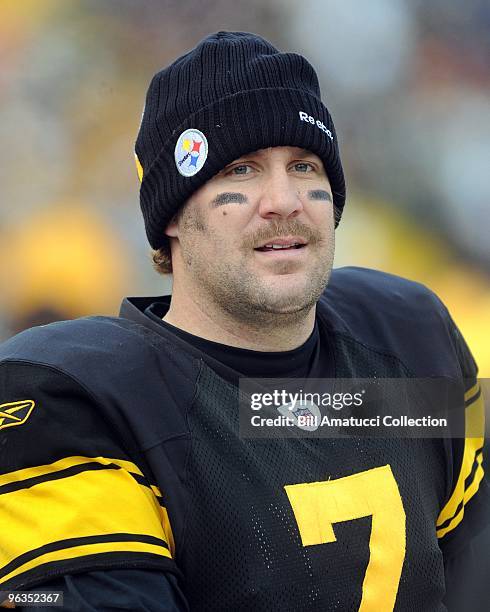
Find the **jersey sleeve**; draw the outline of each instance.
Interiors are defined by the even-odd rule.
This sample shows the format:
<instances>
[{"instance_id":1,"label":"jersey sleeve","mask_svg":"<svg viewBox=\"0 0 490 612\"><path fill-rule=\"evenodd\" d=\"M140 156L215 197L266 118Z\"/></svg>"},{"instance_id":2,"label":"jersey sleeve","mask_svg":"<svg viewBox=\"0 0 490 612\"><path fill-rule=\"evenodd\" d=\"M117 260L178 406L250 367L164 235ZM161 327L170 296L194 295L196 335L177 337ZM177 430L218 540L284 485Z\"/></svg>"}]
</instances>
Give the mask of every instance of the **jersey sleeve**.
<instances>
[{"instance_id":1,"label":"jersey sleeve","mask_svg":"<svg viewBox=\"0 0 490 612\"><path fill-rule=\"evenodd\" d=\"M442 549L447 556L451 556L463 548L471 538L490 522L490 496L489 487L484 470L484 457L485 407L483 393L480 382L477 378L477 365L462 335L451 318L449 325L460 367L464 386L464 397L462 409L464 414L465 437L447 440L450 446L450 462L453 474L449 496L439 514L436 525L437 534Z\"/></svg>"},{"instance_id":2,"label":"jersey sleeve","mask_svg":"<svg viewBox=\"0 0 490 612\"><path fill-rule=\"evenodd\" d=\"M89 572L73 575L66 575L43 584L43 591L63 591L63 607L69 610L132 610L158 612L189 612L188 604L176 576L170 573L163 573L159 571L143 569L117 569Z\"/></svg>"},{"instance_id":3,"label":"jersey sleeve","mask_svg":"<svg viewBox=\"0 0 490 612\"><path fill-rule=\"evenodd\" d=\"M130 449L122 425L109 422L102 407L86 388L69 375L53 367L23 362L7 361L0 364L0 590L26 589L64 574L118 568L142 568L178 572L172 557L173 537L161 493L144 471L134 449Z\"/></svg>"}]
</instances>

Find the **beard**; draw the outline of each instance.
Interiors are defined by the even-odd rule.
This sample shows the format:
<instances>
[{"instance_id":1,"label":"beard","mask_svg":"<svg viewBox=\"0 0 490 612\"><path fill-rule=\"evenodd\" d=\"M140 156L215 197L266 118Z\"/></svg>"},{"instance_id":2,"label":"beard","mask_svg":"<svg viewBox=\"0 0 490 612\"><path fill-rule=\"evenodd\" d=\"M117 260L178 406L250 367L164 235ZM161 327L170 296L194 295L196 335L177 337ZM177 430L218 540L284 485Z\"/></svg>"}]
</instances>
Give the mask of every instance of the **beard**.
<instances>
[{"instance_id":1,"label":"beard","mask_svg":"<svg viewBox=\"0 0 490 612\"><path fill-rule=\"evenodd\" d=\"M255 327L282 327L295 324L305 319L320 297L328 283L333 265L334 251L334 235L333 222L326 237L317 229L295 220L280 222L274 220L259 230L242 236L238 250L240 257L230 259L226 257L226 251L220 253L218 247L211 255L206 247L211 244L220 245L220 239L206 224L201 211L198 209L191 214L184 214L181 221L180 243L182 258L188 275L192 277L191 285L205 305L209 300L231 319ZM294 261L275 262L273 275L266 278L247 264L254 258L253 249L274 236L299 235L304 237L308 244L310 262L308 266L302 266L302 271L291 278L291 266L298 266Z\"/></svg>"}]
</instances>

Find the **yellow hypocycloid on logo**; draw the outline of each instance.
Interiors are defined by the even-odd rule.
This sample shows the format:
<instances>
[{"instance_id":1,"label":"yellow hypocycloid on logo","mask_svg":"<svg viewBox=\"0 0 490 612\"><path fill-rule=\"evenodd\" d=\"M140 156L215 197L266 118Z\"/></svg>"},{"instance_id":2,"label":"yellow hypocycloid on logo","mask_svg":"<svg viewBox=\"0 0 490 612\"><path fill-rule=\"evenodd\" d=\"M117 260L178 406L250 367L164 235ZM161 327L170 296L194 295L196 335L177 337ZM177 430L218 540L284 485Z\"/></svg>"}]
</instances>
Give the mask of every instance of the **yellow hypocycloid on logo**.
<instances>
[{"instance_id":1,"label":"yellow hypocycloid on logo","mask_svg":"<svg viewBox=\"0 0 490 612\"><path fill-rule=\"evenodd\" d=\"M0 430L10 427L22 425L28 420L35 406L35 402L32 400L23 400L0 405Z\"/></svg>"}]
</instances>

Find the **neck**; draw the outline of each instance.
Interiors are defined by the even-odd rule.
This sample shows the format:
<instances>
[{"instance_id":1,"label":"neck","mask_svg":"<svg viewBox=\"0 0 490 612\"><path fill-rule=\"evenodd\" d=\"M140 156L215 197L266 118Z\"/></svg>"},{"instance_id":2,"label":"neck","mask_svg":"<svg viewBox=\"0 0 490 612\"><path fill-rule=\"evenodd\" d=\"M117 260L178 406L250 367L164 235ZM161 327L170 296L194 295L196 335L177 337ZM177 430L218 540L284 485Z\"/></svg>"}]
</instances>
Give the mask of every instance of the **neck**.
<instances>
[{"instance_id":1,"label":"neck","mask_svg":"<svg viewBox=\"0 0 490 612\"><path fill-rule=\"evenodd\" d=\"M186 291L174 280L170 308L163 318L166 322L196 336L230 346L265 352L275 352L291 350L303 344L312 333L315 319L315 305L306 312L280 313L260 311L244 320L233 316L233 312L226 310L214 302L192 291Z\"/></svg>"}]
</instances>

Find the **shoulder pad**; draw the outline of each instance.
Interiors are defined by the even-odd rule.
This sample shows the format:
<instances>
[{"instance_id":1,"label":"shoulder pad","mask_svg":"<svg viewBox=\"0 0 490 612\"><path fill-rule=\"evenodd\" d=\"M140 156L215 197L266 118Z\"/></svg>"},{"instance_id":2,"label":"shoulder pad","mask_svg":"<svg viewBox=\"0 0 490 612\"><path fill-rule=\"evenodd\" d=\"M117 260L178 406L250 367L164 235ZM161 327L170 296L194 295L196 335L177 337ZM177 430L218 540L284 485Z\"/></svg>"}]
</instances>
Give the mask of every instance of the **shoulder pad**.
<instances>
[{"instance_id":1,"label":"shoulder pad","mask_svg":"<svg viewBox=\"0 0 490 612\"><path fill-rule=\"evenodd\" d=\"M452 375L457 361L451 329L452 323L447 309L436 295L422 284L380 271L356 267L347 267L333 270L330 281L319 302L319 312L325 316L333 331L349 334L358 341L378 350L398 355L411 370L421 376Z\"/></svg>"},{"instance_id":2,"label":"shoulder pad","mask_svg":"<svg viewBox=\"0 0 490 612\"><path fill-rule=\"evenodd\" d=\"M88 317L79 319L54 323L27 330L15 336L0 346L0 362L19 362L54 368L83 386L113 418L130 422L142 445L150 444L164 436L180 435L185 429L184 414L186 409L191 403L200 367L199 361L185 352L176 350L169 339L137 323L118 317Z\"/></svg>"}]
</instances>

